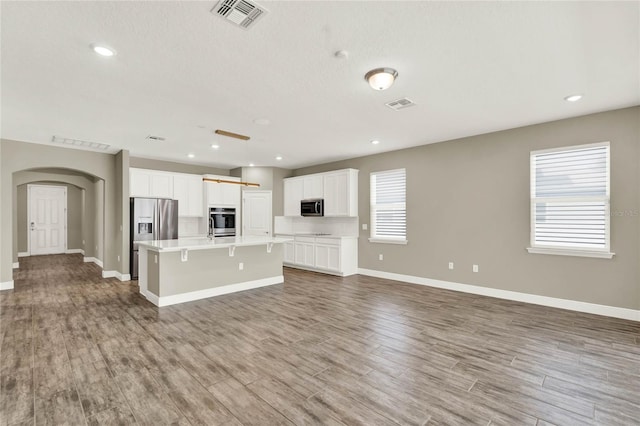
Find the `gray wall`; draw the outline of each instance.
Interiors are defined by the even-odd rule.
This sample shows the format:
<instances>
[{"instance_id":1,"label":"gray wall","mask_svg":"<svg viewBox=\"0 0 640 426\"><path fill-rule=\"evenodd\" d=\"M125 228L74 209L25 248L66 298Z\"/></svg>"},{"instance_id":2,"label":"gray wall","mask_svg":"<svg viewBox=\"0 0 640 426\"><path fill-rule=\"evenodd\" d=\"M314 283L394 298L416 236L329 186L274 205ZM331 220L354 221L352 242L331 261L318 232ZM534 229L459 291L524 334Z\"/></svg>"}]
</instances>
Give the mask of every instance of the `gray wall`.
<instances>
[{"instance_id":1,"label":"gray wall","mask_svg":"<svg viewBox=\"0 0 640 426\"><path fill-rule=\"evenodd\" d=\"M105 205L100 200L104 199L105 188L104 181L99 180L94 183L94 191L95 195L94 204L94 208L96 225L94 235L94 257L99 260L104 262L105 257L104 256L105 226Z\"/></svg>"},{"instance_id":2,"label":"gray wall","mask_svg":"<svg viewBox=\"0 0 640 426\"><path fill-rule=\"evenodd\" d=\"M28 219L27 202L27 183L46 183L54 185L62 185L68 188L68 200L71 204L68 220L69 234L68 249L85 249L85 256L93 257L93 237L95 225L94 216L94 207L91 203L89 210L85 204L87 199L94 200L93 187L93 177L83 174L64 169L43 168L42 169L22 171L13 173L13 185L15 205L13 219L13 259L17 258L18 252L27 252L27 223ZM77 232L75 222L80 223ZM82 245L82 240L85 240L85 246ZM79 210L73 207L79 205ZM80 189L79 194L74 190ZM74 218L76 214L78 218Z\"/></svg>"},{"instance_id":3,"label":"gray wall","mask_svg":"<svg viewBox=\"0 0 640 426\"><path fill-rule=\"evenodd\" d=\"M84 189L69 184L53 182L40 182L36 181L32 184L63 186L67 188L67 249L83 249L83 194ZM28 238L29 234L28 227L28 184L17 185L17 204L16 208L17 234L17 252L28 252Z\"/></svg>"},{"instance_id":4,"label":"gray wall","mask_svg":"<svg viewBox=\"0 0 640 426\"><path fill-rule=\"evenodd\" d=\"M360 231L359 248L359 267L402 274L559 298L634 309L640 308L640 177L640 106L487 134L295 170L295 176L345 168L359 168L359 214L361 223L369 223L369 177L371 172L405 167L407 171L407 223L408 242L407 246L370 243L368 231ZM530 232L529 155L532 150L598 142L611 141L611 212L632 212L632 215L612 215L611 246L616 255L612 260L576 257L528 254ZM472 273L472 264L479 264L479 273ZM448 261L455 262L455 270L448 270ZM384 261L378 261L378 254L384 254Z\"/></svg>"},{"instance_id":5,"label":"gray wall","mask_svg":"<svg viewBox=\"0 0 640 426\"><path fill-rule=\"evenodd\" d=\"M288 169L269 167L244 167L230 170L230 176L240 177L243 181L261 184L259 188L251 188L249 189L272 190L272 208L273 216L280 216L284 214L284 190L283 179L293 175L293 171Z\"/></svg>"},{"instance_id":6,"label":"gray wall","mask_svg":"<svg viewBox=\"0 0 640 426\"><path fill-rule=\"evenodd\" d=\"M129 166L133 168L137 168L157 170L179 173L200 174L211 174L229 176L229 169L216 168L202 165L192 164L187 164L168 161L159 160L136 157L129 157Z\"/></svg>"},{"instance_id":7,"label":"gray wall","mask_svg":"<svg viewBox=\"0 0 640 426\"><path fill-rule=\"evenodd\" d=\"M0 205L12 207L4 208L0 220L0 282L12 281L12 264L14 245L14 238L12 228L14 214L13 209L16 203L13 185L13 174L20 171L45 168L62 168L77 171L103 180L98 181L98 186L102 185L104 197L104 204L111 207L103 210L103 217L104 229L101 247L104 254L102 258L105 270L119 270L117 256L122 246L123 235L119 228L116 215L120 213L113 207L118 197L122 197L123 191L122 187L117 188L115 176L116 162L122 159L110 154L78 150L2 139L0 143L2 152L0 159ZM15 246L17 252L17 240Z\"/></svg>"}]
</instances>

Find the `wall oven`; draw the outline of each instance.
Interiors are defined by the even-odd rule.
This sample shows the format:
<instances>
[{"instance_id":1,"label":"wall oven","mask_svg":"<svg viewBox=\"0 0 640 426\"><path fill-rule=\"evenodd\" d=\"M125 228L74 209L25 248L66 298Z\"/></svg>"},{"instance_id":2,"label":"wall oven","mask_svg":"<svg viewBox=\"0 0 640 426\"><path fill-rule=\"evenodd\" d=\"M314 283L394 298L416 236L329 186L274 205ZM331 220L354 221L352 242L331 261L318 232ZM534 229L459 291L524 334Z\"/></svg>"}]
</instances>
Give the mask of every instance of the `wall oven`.
<instances>
[{"instance_id":1,"label":"wall oven","mask_svg":"<svg viewBox=\"0 0 640 426\"><path fill-rule=\"evenodd\" d=\"M225 237L236 236L236 208L218 207L209 207L209 235L216 237Z\"/></svg>"},{"instance_id":2,"label":"wall oven","mask_svg":"<svg viewBox=\"0 0 640 426\"><path fill-rule=\"evenodd\" d=\"M308 199L301 201L301 215L306 217L311 216L321 217L324 216L324 199Z\"/></svg>"}]
</instances>

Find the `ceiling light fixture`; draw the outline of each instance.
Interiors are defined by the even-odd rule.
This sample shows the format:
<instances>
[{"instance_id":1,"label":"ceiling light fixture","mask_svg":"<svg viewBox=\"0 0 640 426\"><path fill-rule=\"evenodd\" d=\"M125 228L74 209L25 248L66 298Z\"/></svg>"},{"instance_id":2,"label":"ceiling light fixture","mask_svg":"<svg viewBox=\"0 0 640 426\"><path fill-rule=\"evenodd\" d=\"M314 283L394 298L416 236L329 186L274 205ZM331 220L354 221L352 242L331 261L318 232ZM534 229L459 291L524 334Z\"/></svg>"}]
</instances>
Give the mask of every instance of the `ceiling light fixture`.
<instances>
[{"instance_id":1,"label":"ceiling light fixture","mask_svg":"<svg viewBox=\"0 0 640 426\"><path fill-rule=\"evenodd\" d=\"M383 67L384 68L380 68L374 69L366 73L364 77L365 79L374 90L385 90L389 88L394 82L398 75L398 73L395 69Z\"/></svg>"},{"instance_id":2,"label":"ceiling light fixture","mask_svg":"<svg viewBox=\"0 0 640 426\"><path fill-rule=\"evenodd\" d=\"M373 140L372 139L371 144L376 145L380 143L380 141L378 140Z\"/></svg>"},{"instance_id":3,"label":"ceiling light fixture","mask_svg":"<svg viewBox=\"0 0 640 426\"><path fill-rule=\"evenodd\" d=\"M281 156L277 156L274 158L278 161L280 161L284 158Z\"/></svg>"},{"instance_id":4,"label":"ceiling light fixture","mask_svg":"<svg viewBox=\"0 0 640 426\"><path fill-rule=\"evenodd\" d=\"M95 44L92 44L91 47L94 52L102 56L108 57L112 57L116 54L115 50L112 49L107 47Z\"/></svg>"},{"instance_id":5,"label":"ceiling light fixture","mask_svg":"<svg viewBox=\"0 0 640 426\"><path fill-rule=\"evenodd\" d=\"M571 102L576 102L582 99L582 95L577 94L575 95L571 95L564 98L566 101Z\"/></svg>"},{"instance_id":6,"label":"ceiling light fixture","mask_svg":"<svg viewBox=\"0 0 640 426\"><path fill-rule=\"evenodd\" d=\"M191 153L190 152L187 156L189 157L187 158L195 158L195 154Z\"/></svg>"},{"instance_id":7,"label":"ceiling light fixture","mask_svg":"<svg viewBox=\"0 0 640 426\"><path fill-rule=\"evenodd\" d=\"M216 144L212 144L211 147L212 149L216 150L220 148L220 146Z\"/></svg>"},{"instance_id":8,"label":"ceiling light fixture","mask_svg":"<svg viewBox=\"0 0 640 426\"><path fill-rule=\"evenodd\" d=\"M250 163L249 166L250 167L254 167L254 163Z\"/></svg>"}]
</instances>

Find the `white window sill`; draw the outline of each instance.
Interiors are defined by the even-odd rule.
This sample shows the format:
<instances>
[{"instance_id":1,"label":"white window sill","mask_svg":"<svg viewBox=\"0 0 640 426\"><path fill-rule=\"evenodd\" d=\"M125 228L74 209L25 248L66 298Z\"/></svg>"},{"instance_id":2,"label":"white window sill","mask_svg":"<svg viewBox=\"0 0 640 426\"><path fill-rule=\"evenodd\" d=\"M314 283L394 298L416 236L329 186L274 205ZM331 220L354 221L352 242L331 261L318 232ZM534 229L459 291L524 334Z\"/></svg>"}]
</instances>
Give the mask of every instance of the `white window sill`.
<instances>
[{"instance_id":1,"label":"white window sill","mask_svg":"<svg viewBox=\"0 0 640 426\"><path fill-rule=\"evenodd\" d=\"M375 243L394 244L403 245L405 245L409 242L406 240L395 240L391 239L375 238L368 238L369 242Z\"/></svg>"},{"instance_id":2,"label":"white window sill","mask_svg":"<svg viewBox=\"0 0 640 426\"><path fill-rule=\"evenodd\" d=\"M611 259L615 254L615 253L604 251L592 251L571 249L557 248L528 247L527 250L530 254L538 254L555 255L570 256L583 257L600 258Z\"/></svg>"}]
</instances>

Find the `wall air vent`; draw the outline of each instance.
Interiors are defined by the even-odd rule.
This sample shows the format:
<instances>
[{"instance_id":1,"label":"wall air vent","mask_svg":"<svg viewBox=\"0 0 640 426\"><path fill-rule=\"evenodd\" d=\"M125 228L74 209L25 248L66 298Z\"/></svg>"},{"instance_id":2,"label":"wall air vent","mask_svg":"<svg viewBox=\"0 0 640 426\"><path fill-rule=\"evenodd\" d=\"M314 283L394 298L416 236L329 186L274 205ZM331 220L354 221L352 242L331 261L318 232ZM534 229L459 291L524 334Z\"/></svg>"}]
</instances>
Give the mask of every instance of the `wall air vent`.
<instances>
[{"instance_id":1,"label":"wall air vent","mask_svg":"<svg viewBox=\"0 0 640 426\"><path fill-rule=\"evenodd\" d=\"M146 139L154 141L165 141L166 139L166 138L158 136L150 135L149 134L146 138Z\"/></svg>"},{"instance_id":2,"label":"wall air vent","mask_svg":"<svg viewBox=\"0 0 640 426\"><path fill-rule=\"evenodd\" d=\"M212 14L218 15L230 22L245 29L247 29L268 12L268 10L252 1L246 0L221 0L211 11Z\"/></svg>"},{"instance_id":3,"label":"wall air vent","mask_svg":"<svg viewBox=\"0 0 640 426\"><path fill-rule=\"evenodd\" d=\"M402 98L397 100L386 103L385 105L390 108L397 111L406 108L416 105L414 102L407 98Z\"/></svg>"}]
</instances>

